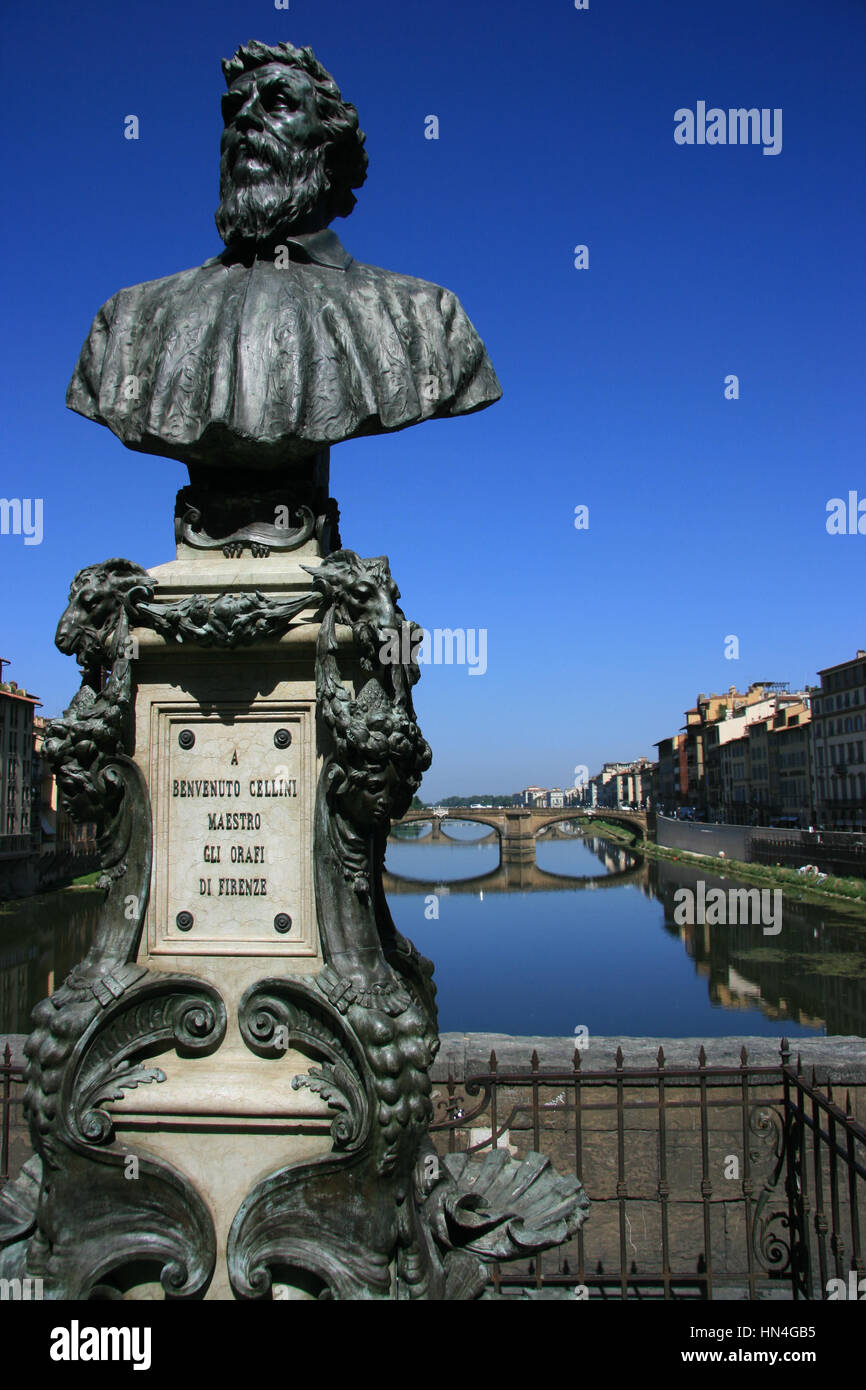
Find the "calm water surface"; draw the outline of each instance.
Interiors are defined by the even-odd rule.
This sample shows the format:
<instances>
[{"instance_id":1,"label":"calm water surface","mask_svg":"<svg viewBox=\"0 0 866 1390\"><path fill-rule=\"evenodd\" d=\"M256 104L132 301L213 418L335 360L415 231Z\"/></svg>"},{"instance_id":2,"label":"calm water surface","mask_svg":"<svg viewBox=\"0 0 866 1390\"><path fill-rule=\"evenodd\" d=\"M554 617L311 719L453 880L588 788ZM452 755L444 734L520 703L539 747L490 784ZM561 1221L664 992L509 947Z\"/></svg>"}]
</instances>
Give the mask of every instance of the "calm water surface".
<instances>
[{"instance_id":1,"label":"calm water surface","mask_svg":"<svg viewBox=\"0 0 866 1390\"><path fill-rule=\"evenodd\" d=\"M397 927L435 962L441 1030L566 1036L583 1024L594 1034L707 1037L742 1034L795 1037L829 1033L866 1035L866 925L825 907L785 902L779 936L764 936L760 926L682 927L673 923L674 892L704 877L708 886L736 887L736 883L669 861L649 861L600 838L539 839L536 867L500 869L498 840L478 844L481 827L449 822L447 839L392 838L388 846L386 888ZM101 894L90 891L66 891L0 909L0 1032L28 1032L30 1011L86 952L95 927Z\"/></svg>"},{"instance_id":2,"label":"calm water surface","mask_svg":"<svg viewBox=\"0 0 866 1390\"><path fill-rule=\"evenodd\" d=\"M58 986L75 964L86 954L94 933L103 896L101 892L84 889L70 889L27 899L0 908L0 1034L29 1032L30 1010Z\"/></svg>"},{"instance_id":3,"label":"calm water surface","mask_svg":"<svg viewBox=\"0 0 866 1390\"><path fill-rule=\"evenodd\" d=\"M866 924L825 908L784 901L781 934L765 937L760 926L677 926L673 919L675 890L703 878L708 886L733 887L737 882L668 861L647 861L599 838L538 840L538 882L520 883L516 872L504 883L497 842L478 845L479 827L450 822L447 830L458 842L391 839L387 856L389 901L398 928L435 962L441 1031L481 1031L566 1036L582 1023L594 1034L699 1037L745 1034L795 1037L834 1033L866 1035Z\"/></svg>"}]
</instances>

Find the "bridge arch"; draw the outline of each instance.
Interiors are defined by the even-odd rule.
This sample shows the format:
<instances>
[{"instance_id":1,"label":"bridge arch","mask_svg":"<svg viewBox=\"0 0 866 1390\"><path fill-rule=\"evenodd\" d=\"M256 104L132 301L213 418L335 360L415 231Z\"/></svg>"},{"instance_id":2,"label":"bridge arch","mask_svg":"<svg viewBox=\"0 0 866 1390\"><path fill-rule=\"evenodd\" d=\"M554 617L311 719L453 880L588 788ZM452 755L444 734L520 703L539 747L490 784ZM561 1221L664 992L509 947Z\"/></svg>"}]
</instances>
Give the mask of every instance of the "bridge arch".
<instances>
[{"instance_id":1,"label":"bridge arch","mask_svg":"<svg viewBox=\"0 0 866 1390\"><path fill-rule=\"evenodd\" d=\"M437 815L431 812L409 811L400 821L394 822L394 826L418 823L444 822L450 820L481 824L496 832L501 841L504 829L504 812L499 813L494 809L481 813L461 808L449 808L447 812Z\"/></svg>"},{"instance_id":2,"label":"bridge arch","mask_svg":"<svg viewBox=\"0 0 866 1390\"><path fill-rule=\"evenodd\" d=\"M431 809L409 811L398 824L406 825L419 823L432 824L431 837L438 840L441 836L443 823L448 820L459 820L484 826L498 836L501 863L534 861L538 834L543 829L565 821L583 822L585 830L590 830L601 819L623 826L632 833L632 847L636 849L649 838L649 818L646 813L576 807L554 809L528 808L458 808L436 812Z\"/></svg>"},{"instance_id":3,"label":"bridge arch","mask_svg":"<svg viewBox=\"0 0 866 1390\"><path fill-rule=\"evenodd\" d=\"M496 834L501 845L503 830L502 826L490 821L475 817L467 817L459 815L454 815L441 818L442 836L453 843L457 843L455 837L449 836L445 826L448 822L476 824L487 830L489 834L481 837L479 843L488 840L490 834Z\"/></svg>"},{"instance_id":4,"label":"bridge arch","mask_svg":"<svg viewBox=\"0 0 866 1390\"><path fill-rule=\"evenodd\" d=\"M416 825L428 827L427 832L417 837L416 840L427 840L433 836L436 828L436 818L432 816L423 816L410 818L408 816L392 823L389 834L399 838L395 833L404 827Z\"/></svg>"},{"instance_id":5,"label":"bridge arch","mask_svg":"<svg viewBox=\"0 0 866 1390\"><path fill-rule=\"evenodd\" d=\"M643 813L632 813L601 809L596 813L590 811L586 808L572 808L553 811L541 810L533 813L540 822L536 828L536 835L543 829L564 821L581 820L588 826L601 819L620 824L629 829L642 841L647 839L647 822Z\"/></svg>"}]
</instances>

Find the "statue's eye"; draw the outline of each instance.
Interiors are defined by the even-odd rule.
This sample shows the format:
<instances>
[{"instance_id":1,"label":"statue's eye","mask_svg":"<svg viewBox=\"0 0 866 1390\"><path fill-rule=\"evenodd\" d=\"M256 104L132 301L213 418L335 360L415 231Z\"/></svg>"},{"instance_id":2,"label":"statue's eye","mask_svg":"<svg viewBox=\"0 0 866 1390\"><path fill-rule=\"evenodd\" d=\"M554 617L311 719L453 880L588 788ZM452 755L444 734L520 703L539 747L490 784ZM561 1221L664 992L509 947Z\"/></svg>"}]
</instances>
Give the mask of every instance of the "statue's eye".
<instances>
[{"instance_id":1,"label":"statue's eye","mask_svg":"<svg viewBox=\"0 0 866 1390\"><path fill-rule=\"evenodd\" d=\"M90 590L85 590L79 597L79 602L88 612L94 605L96 597L94 592Z\"/></svg>"},{"instance_id":2,"label":"statue's eye","mask_svg":"<svg viewBox=\"0 0 866 1390\"><path fill-rule=\"evenodd\" d=\"M221 107L224 123L229 124L235 117L243 104L243 98L237 94L231 93L226 93L221 100Z\"/></svg>"},{"instance_id":3,"label":"statue's eye","mask_svg":"<svg viewBox=\"0 0 866 1390\"><path fill-rule=\"evenodd\" d=\"M291 111L297 109L297 102L293 96L281 88L267 88L262 95L262 103L268 111Z\"/></svg>"}]
</instances>

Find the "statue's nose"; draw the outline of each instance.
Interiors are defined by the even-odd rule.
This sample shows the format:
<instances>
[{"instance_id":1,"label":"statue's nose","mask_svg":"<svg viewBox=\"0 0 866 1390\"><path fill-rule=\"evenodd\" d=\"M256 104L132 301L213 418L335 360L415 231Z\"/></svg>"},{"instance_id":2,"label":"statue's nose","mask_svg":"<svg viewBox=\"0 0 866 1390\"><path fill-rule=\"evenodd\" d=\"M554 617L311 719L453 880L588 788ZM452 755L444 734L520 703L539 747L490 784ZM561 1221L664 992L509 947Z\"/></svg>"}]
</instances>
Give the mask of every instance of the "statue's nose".
<instances>
[{"instance_id":1,"label":"statue's nose","mask_svg":"<svg viewBox=\"0 0 866 1390\"><path fill-rule=\"evenodd\" d=\"M255 129L259 130L263 129L263 115L261 106L259 102L257 93L252 93L234 119L234 126L240 130Z\"/></svg>"},{"instance_id":2,"label":"statue's nose","mask_svg":"<svg viewBox=\"0 0 866 1390\"><path fill-rule=\"evenodd\" d=\"M394 606L386 602L380 604L378 608L378 623L380 630L386 631L399 630L400 626L398 622L396 612Z\"/></svg>"},{"instance_id":3,"label":"statue's nose","mask_svg":"<svg viewBox=\"0 0 866 1390\"><path fill-rule=\"evenodd\" d=\"M59 650L67 655L71 648L72 625L68 617L64 614L59 621L55 636L55 644Z\"/></svg>"}]
</instances>

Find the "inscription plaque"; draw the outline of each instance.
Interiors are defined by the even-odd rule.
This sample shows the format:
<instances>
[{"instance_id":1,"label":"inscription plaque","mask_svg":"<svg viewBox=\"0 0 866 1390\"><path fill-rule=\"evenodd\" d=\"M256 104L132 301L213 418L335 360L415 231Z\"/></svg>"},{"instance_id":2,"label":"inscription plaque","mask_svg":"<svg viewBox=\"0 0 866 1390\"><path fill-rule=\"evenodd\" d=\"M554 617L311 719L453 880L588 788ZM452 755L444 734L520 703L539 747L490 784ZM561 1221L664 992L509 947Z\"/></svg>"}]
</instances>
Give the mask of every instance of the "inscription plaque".
<instances>
[{"instance_id":1,"label":"inscription plaque","mask_svg":"<svg viewBox=\"0 0 866 1390\"><path fill-rule=\"evenodd\" d=\"M151 953L312 955L318 950L313 901L311 825L315 788L314 705L281 703L251 710L222 705L205 715L186 706L153 706L154 732L156 837L168 852L157 854L148 937Z\"/></svg>"}]
</instances>

